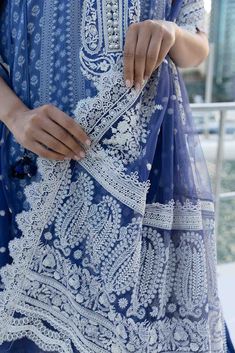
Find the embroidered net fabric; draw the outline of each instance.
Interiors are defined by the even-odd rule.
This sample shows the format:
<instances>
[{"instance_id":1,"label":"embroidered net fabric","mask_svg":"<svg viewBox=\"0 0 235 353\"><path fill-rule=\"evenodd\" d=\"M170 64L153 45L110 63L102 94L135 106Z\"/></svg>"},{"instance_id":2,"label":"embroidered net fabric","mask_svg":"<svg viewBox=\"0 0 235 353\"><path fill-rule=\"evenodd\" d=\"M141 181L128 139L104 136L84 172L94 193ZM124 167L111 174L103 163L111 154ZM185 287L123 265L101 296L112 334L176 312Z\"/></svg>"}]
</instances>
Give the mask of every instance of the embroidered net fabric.
<instances>
[{"instance_id":1,"label":"embroidered net fabric","mask_svg":"<svg viewBox=\"0 0 235 353\"><path fill-rule=\"evenodd\" d=\"M176 66L168 56L151 77L139 93L125 87L123 80L123 61L122 52L125 32L129 24L145 17L175 20L191 29L197 27L201 1L182 2L160 1L155 2L82 0L82 9L76 3L55 1L43 3L43 16L38 23L45 29L41 32L40 63L35 58L34 52L29 52L31 66L35 59L41 74L29 81L33 106L50 102L60 106L72 107L75 100L74 118L92 138L92 144L85 158L80 163L72 160L60 162L37 158L38 175L23 184L17 184L18 192L23 189L25 199L21 212L13 212L11 229L17 231L8 245L11 260L1 268L0 314L0 349L15 353L22 348L28 353L56 352L61 353L128 353L185 352L226 353L225 327L217 288L216 267L216 247L214 233L214 204L206 165L194 125L184 84ZM52 75L60 57L63 76L63 61L68 51L62 51L56 41L65 39L70 53L78 53L71 46L69 31L74 12L80 15L81 34L79 52L79 84L74 77L70 88L66 80L56 85L59 76ZM2 159L2 174L7 179L8 156L16 141L6 139L3 130ZM42 8L31 0L27 4L33 18L38 17ZM33 30L33 19L28 24L35 42L38 37ZM24 99L23 83L15 86ZM85 97L76 100L80 93L85 86ZM59 30L62 23L66 23L64 33ZM17 23L22 24L26 17L22 15ZM16 22L17 13L9 7ZM74 94L73 85L80 89ZM6 199L9 203L10 197L6 192ZM61 17L65 10L67 18ZM14 7L20 3L15 0Z\"/></svg>"}]
</instances>

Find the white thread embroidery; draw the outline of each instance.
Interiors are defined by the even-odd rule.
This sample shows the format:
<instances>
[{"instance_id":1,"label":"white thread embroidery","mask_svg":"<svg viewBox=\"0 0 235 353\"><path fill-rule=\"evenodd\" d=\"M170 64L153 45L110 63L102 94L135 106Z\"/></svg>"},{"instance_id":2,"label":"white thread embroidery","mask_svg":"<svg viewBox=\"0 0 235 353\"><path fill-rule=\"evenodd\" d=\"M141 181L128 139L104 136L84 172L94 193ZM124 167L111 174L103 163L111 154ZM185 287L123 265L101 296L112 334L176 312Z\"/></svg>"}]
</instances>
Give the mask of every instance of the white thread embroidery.
<instances>
[{"instance_id":1,"label":"white thread embroidery","mask_svg":"<svg viewBox=\"0 0 235 353\"><path fill-rule=\"evenodd\" d=\"M184 229L197 230L203 230L202 217L202 212L207 212L205 211L213 212L214 208L214 204L211 202L204 203L203 201L199 201L196 205L188 201L183 205L179 202L172 201L165 205L157 203L149 204L146 205L145 213L143 223L147 225L159 228L165 229L186 230Z\"/></svg>"},{"instance_id":2,"label":"white thread embroidery","mask_svg":"<svg viewBox=\"0 0 235 353\"><path fill-rule=\"evenodd\" d=\"M93 79L98 92L96 97L79 102L76 112L76 118L92 136L95 141L87 157L72 169L69 162L53 162L39 158L38 165L42 180L26 187L25 192L32 209L17 215L17 222L24 235L10 242L10 252L15 262L1 270L6 290L0 294L0 315L5 326L0 326L0 341L11 341L25 336L33 340L42 350L63 353L73 353L73 346L81 353L125 353L129 352L142 353L196 351L207 353L214 351L221 353L225 351L222 332L223 326L216 284L215 269L213 205L209 201L194 203L188 199L184 204L176 203L146 205L146 195L149 183L140 181L138 173L126 173L126 165L137 160L143 151L151 114L163 108L155 103L157 75L153 77L153 82L145 86L148 99L124 88L119 71L119 55L110 53L106 58L91 59L81 50L82 69L88 79ZM115 133L120 135L122 127L131 119L127 112L133 108L134 117L141 108L141 118L135 120L130 131L126 129L122 144L115 144ZM127 158L123 158L122 147L133 141L135 148L130 149ZM128 15L135 21L138 17L138 3L133 3L134 12ZM177 99L182 105L181 91L178 84ZM207 265L213 273L209 276L206 272ZM184 225L181 230L180 216ZM101 90L106 87L105 96ZM127 214L130 221L126 224ZM140 132L136 131L139 123ZM174 78L177 82L177 71ZM87 34L86 39L92 38ZM172 225L169 230L169 221Z\"/></svg>"},{"instance_id":3,"label":"white thread embroidery","mask_svg":"<svg viewBox=\"0 0 235 353\"><path fill-rule=\"evenodd\" d=\"M194 33L199 29L200 31L207 32L206 27L205 10L204 5L204 1L202 0L184 0L179 16L177 20L178 25Z\"/></svg>"},{"instance_id":4,"label":"white thread embroidery","mask_svg":"<svg viewBox=\"0 0 235 353\"><path fill-rule=\"evenodd\" d=\"M44 232L46 240L52 239L52 234L46 230L55 221L55 234L54 247L41 243L33 254L33 260L28 271L22 265L22 257L26 257L24 261L31 257L32 243L36 238L32 238L32 231L43 229L42 219L35 215L39 205L33 202L34 208L28 216L29 221L28 229L25 224L25 215L19 215L18 220L25 232L25 237L11 242L10 250L16 260L13 267L5 268L3 272L7 286L6 297L1 297L1 303L7 299L9 309L15 306L16 311L24 316L21 320L14 318L6 327L8 340L13 338L10 332L19 331L18 337L25 335L35 340L42 349L56 349L60 352L72 352L70 343L72 339L77 349L100 352L99 342L105 339L108 345L122 350L121 338L114 335L122 327L122 340L127 341L127 332L133 329L136 336L135 340L126 342L127 347L139 349L141 344L149 345L154 353L157 342L155 338L156 333L168 327L173 333L179 326L184 334L174 333L176 347L188 341L189 337L194 337L194 347L199 346L201 337L194 325L185 318L188 314L200 318L200 326L206 330L207 321L202 320L200 314L205 303L206 287L205 283L206 263L205 250L201 236L195 233L183 233L175 237L180 241L179 246L171 242L169 247L165 247L163 234L159 233L156 228L144 227L141 232L141 218L134 218L129 225L120 227L121 207L110 195L98 204L93 202L93 181L87 174L80 173L76 183L68 183L72 175L57 166L58 172L51 175L57 176L60 187L55 200L50 198L51 203L44 216L44 221L48 217L47 225ZM141 319L151 307L150 315L159 319L149 326L150 332L143 336L139 330L145 329L140 322L135 324L127 318L135 315ZM182 319L169 321L165 315L168 307L172 314L177 308L169 300L175 291ZM188 201L185 205L176 204L176 208L180 210L183 216L187 216L189 211L197 213L201 204L194 205ZM19 283L9 281L12 273L23 274L26 278L22 294L16 291ZM174 206L171 201L168 205L159 205L159 216L165 215L167 209L171 215ZM209 213L206 217L208 226L206 235L209 239L213 231L213 222ZM29 199L34 198L37 191L37 182L26 189ZM126 318L116 313L114 305L117 301L126 311ZM57 330L53 333L43 325L44 319ZM83 261L80 265L72 264L68 255ZM200 283L194 289L197 293L185 291L193 283ZM93 327L96 333L95 338L84 328ZM50 184L45 182L44 191L46 196L50 190ZM71 218L72 223L64 217L65 213L78 216ZM122 296L132 290L130 302ZM166 350L169 350L173 342L170 337L166 344ZM72 202L71 198L76 199L75 195L80 195L81 203ZM216 290L211 299L215 306ZM208 246L207 257L211 257L209 253L213 246ZM29 329L34 319L34 331ZM80 234L83 236L76 239L75 234ZM86 247L78 247L85 241ZM88 222L83 222L84 217L88 217ZM219 308L214 307L214 316ZM84 216L84 205L88 215ZM191 275L187 276L186 266ZM67 200L68 209L63 200ZM65 188L63 182L70 186ZM139 237L143 234L142 243ZM45 166L51 164L45 161ZM172 277L175 272L177 277ZM9 298L14 298L12 303ZM28 328L25 332L24 325ZM64 172L64 178L60 178Z\"/></svg>"}]
</instances>

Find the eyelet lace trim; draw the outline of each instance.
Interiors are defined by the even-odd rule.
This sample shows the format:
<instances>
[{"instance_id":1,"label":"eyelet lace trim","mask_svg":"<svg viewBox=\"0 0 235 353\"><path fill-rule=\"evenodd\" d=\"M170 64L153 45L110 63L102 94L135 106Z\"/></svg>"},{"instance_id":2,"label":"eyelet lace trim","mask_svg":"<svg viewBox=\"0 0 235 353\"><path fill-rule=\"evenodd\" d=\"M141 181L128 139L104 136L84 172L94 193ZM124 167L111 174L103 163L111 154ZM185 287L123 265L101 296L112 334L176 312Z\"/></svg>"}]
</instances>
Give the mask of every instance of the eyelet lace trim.
<instances>
[{"instance_id":1,"label":"eyelet lace trim","mask_svg":"<svg viewBox=\"0 0 235 353\"><path fill-rule=\"evenodd\" d=\"M162 229L189 230L203 230L202 216L202 212L214 212L214 203L207 201L202 201L200 200L195 204L188 200L182 205L179 201L175 202L176 201L172 200L167 204L163 204L155 203L146 205L145 213L144 217L143 224L150 226L155 227Z\"/></svg>"}]
</instances>

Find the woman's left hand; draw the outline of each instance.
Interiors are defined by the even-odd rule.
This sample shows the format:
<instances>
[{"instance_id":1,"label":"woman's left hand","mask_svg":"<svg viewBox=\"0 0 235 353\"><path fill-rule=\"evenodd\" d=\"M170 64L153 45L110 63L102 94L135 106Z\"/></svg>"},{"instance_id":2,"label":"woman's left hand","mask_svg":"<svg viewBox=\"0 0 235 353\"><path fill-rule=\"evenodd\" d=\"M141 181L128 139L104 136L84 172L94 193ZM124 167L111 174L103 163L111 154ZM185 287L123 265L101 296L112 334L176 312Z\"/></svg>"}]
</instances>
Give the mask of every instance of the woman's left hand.
<instances>
[{"instance_id":1,"label":"woman's left hand","mask_svg":"<svg viewBox=\"0 0 235 353\"><path fill-rule=\"evenodd\" d=\"M132 87L133 83L138 91L141 88L143 81L149 78L154 70L157 69L164 59L175 42L176 38L177 25L174 22L158 20L147 20L140 22L131 24L127 31L124 49L124 79L127 87Z\"/></svg>"}]
</instances>

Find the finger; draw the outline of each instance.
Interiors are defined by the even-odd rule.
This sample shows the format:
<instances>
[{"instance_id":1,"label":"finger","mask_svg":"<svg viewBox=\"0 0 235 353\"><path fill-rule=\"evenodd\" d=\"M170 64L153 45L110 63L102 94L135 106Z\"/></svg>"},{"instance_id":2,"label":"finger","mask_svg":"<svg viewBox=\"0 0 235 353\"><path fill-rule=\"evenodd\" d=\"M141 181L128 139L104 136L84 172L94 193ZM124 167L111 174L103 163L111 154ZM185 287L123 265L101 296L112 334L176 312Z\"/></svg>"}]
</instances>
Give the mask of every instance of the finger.
<instances>
[{"instance_id":1,"label":"finger","mask_svg":"<svg viewBox=\"0 0 235 353\"><path fill-rule=\"evenodd\" d=\"M70 133L52 120L46 118L44 122L43 120L43 131L49 134L61 142L64 149L57 151L66 155L71 155L71 153L83 157L84 155L84 150L81 146L73 137Z\"/></svg>"},{"instance_id":2,"label":"finger","mask_svg":"<svg viewBox=\"0 0 235 353\"><path fill-rule=\"evenodd\" d=\"M49 148L55 152L61 154L65 157L68 157L73 158L75 154L74 152L73 152L68 148L61 142L46 132L42 130L38 130L40 131L37 131L37 136L35 139L39 142L45 146ZM77 154L77 157L83 157L79 154Z\"/></svg>"},{"instance_id":3,"label":"finger","mask_svg":"<svg viewBox=\"0 0 235 353\"><path fill-rule=\"evenodd\" d=\"M46 109L46 112L51 119L66 130L73 136L81 143L88 147L90 146L91 142L90 138L76 121L60 110L56 107L52 105L47 105L45 109Z\"/></svg>"},{"instance_id":4,"label":"finger","mask_svg":"<svg viewBox=\"0 0 235 353\"><path fill-rule=\"evenodd\" d=\"M125 40L124 51L124 79L127 87L132 87L134 79L134 57L138 34L138 24L134 22L128 29Z\"/></svg>"},{"instance_id":5,"label":"finger","mask_svg":"<svg viewBox=\"0 0 235 353\"><path fill-rule=\"evenodd\" d=\"M158 35L156 34L157 35L152 35L151 38L148 49L146 57L146 61L144 77L149 78L154 70L155 70L157 64L158 58L160 51L162 38Z\"/></svg>"},{"instance_id":6,"label":"finger","mask_svg":"<svg viewBox=\"0 0 235 353\"><path fill-rule=\"evenodd\" d=\"M61 160L61 161L65 159L65 156L61 154L49 150L38 141L34 141L33 149L31 149L32 151L41 157L44 158L55 160Z\"/></svg>"},{"instance_id":7,"label":"finger","mask_svg":"<svg viewBox=\"0 0 235 353\"><path fill-rule=\"evenodd\" d=\"M146 57L150 40L151 36L151 34L149 31L149 27L146 25L142 25L142 29L139 30L134 60L134 77L135 87L138 91L141 87L143 82L145 70L146 61Z\"/></svg>"},{"instance_id":8,"label":"finger","mask_svg":"<svg viewBox=\"0 0 235 353\"><path fill-rule=\"evenodd\" d=\"M171 36L167 34L163 39L161 45L157 60L156 64L155 69L162 63L172 46L172 38Z\"/></svg>"}]
</instances>

